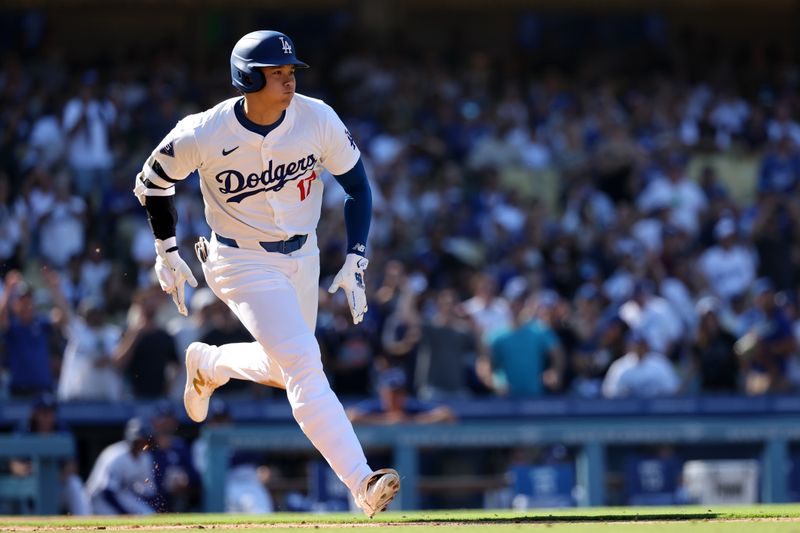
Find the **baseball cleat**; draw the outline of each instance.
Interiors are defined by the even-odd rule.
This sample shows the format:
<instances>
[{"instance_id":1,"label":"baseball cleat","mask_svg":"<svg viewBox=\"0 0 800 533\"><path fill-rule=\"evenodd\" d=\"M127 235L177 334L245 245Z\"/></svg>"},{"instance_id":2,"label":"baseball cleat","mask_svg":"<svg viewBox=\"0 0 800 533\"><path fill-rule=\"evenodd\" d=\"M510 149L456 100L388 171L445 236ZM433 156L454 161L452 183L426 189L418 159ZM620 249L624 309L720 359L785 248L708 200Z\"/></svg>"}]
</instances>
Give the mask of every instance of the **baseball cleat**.
<instances>
[{"instance_id":1,"label":"baseball cleat","mask_svg":"<svg viewBox=\"0 0 800 533\"><path fill-rule=\"evenodd\" d=\"M361 483L355 500L358 507L362 509L367 516L371 518L378 512L385 511L389 504L398 492L400 487L400 480L399 475L395 469L381 469L370 473Z\"/></svg>"},{"instance_id":2,"label":"baseball cleat","mask_svg":"<svg viewBox=\"0 0 800 533\"><path fill-rule=\"evenodd\" d=\"M205 376L200 369L200 362L205 354L205 350L209 345L199 342L194 342L187 348L185 357L186 381L183 398L185 409L190 419L196 422L201 422L205 420L208 412L210 398L216 388L215 383Z\"/></svg>"}]
</instances>

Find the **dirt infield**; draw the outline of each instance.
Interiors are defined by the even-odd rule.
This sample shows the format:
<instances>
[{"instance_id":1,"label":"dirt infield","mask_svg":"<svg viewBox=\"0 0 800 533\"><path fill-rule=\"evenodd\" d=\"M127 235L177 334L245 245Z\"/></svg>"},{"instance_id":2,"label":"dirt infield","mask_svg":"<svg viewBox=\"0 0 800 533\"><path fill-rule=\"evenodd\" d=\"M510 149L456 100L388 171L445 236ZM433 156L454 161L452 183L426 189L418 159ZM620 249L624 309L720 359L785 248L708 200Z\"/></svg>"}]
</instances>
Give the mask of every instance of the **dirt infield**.
<instances>
[{"instance_id":1,"label":"dirt infield","mask_svg":"<svg viewBox=\"0 0 800 533\"><path fill-rule=\"evenodd\" d=\"M48 524L45 518L40 525L8 525L1 522L3 532L15 533L47 531L69 531L75 533L83 531L134 531L138 533L165 531L198 530L221 530L228 531L245 530L340 529L409 528L416 528L438 530L449 528L457 529L479 525L485 531L491 531L498 526L534 526L550 529L558 525L577 525L609 527L627 525L677 525L681 522L684 528L701 524L739 524L796 523L800 532L800 517L721 518L706 518L699 520L681 520L673 517L663 520L644 519L601 521L581 519L573 520L556 519L551 521L545 517L509 519L445 520L393 521L361 521L332 523L313 521L285 522L272 522L266 521L230 524L118 524L89 525L81 523L70 525L63 518L53 517L54 524Z\"/></svg>"},{"instance_id":2,"label":"dirt infield","mask_svg":"<svg viewBox=\"0 0 800 533\"><path fill-rule=\"evenodd\" d=\"M710 533L767 533L800 532L800 505L782 505L711 509L698 507L644 508L588 508L557 510L501 511L477 510L447 511L406 511L385 513L371 521L357 514L297 514L279 513L263 516L244 516L217 514L202 514L102 517L52 517L10 516L0 517L0 531L14 533L67 531L71 533L108 531L136 533L199 530L212 530L216 533L225 533L238 531L276 533L309 529L359 531L373 531L377 528L386 528L394 533L425 533L429 532L490 533L529 531L546 531L550 533L592 533L649 532L668 533L688 531Z\"/></svg>"}]
</instances>

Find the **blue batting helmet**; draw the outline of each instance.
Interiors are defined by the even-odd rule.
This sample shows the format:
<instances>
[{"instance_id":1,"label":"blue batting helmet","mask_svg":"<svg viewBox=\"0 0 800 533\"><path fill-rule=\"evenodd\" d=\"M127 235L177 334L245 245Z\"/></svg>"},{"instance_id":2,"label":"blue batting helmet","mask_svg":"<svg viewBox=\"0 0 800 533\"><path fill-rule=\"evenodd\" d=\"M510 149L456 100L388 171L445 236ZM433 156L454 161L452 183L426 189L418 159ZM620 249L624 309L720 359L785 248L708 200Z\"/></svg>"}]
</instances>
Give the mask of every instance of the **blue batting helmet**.
<instances>
[{"instance_id":1,"label":"blue batting helmet","mask_svg":"<svg viewBox=\"0 0 800 533\"><path fill-rule=\"evenodd\" d=\"M230 60L232 81L233 86L245 93L255 92L265 87L266 79L258 67L264 67L288 65L294 65L299 68L308 68L308 65L296 59L294 45L290 38L284 34L276 31L262 30L248 33L237 42L232 51Z\"/></svg>"},{"instance_id":2,"label":"blue batting helmet","mask_svg":"<svg viewBox=\"0 0 800 533\"><path fill-rule=\"evenodd\" d=\"M153 432L149 424L144 419L137 417L133 417L126 424L124 433L125 439L129 444L141 440L147 440Z\"/></svg>"}]
</instances>

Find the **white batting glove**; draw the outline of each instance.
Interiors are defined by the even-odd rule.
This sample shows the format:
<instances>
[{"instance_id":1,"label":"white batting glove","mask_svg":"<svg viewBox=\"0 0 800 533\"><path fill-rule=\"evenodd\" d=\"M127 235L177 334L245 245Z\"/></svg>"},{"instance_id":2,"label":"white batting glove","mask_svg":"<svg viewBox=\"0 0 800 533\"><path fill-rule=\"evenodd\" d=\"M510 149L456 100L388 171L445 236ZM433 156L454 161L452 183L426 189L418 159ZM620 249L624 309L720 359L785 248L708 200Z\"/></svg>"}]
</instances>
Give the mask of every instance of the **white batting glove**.
<instances>
[{"instance_id":1,"label":"white batting glove","mask_svg":"<svg viewBox=\"0 0 800 533\"><path fill-rule=\"evenodd\" d=\"M364 271L367 267L369 262L366 258L356 254L347 254L345 262L342 268L336 275L331 285L327 291L332 294L340 288L342 288L347 298L353 319L353 323L357 324L361 322L368 309L364 281Z\"/></svg>"},{"instance_id":2,"label":"white batting glove","mask_svg":"<svg viewBox=\"0 0 800 533\"><path fill-rule=\"evenodd\" d=\"M180 256L177 250L167 252L166 250L177 247L175 237L163 241L156 238L155 245L157 256L155 266L155 272L162 290L171 296L180 314L188 317L188 311L185 303L184 294L185 285L186 281L193 287L197 287L197 281L188 265Z\"/></svg>"}]
</instances>

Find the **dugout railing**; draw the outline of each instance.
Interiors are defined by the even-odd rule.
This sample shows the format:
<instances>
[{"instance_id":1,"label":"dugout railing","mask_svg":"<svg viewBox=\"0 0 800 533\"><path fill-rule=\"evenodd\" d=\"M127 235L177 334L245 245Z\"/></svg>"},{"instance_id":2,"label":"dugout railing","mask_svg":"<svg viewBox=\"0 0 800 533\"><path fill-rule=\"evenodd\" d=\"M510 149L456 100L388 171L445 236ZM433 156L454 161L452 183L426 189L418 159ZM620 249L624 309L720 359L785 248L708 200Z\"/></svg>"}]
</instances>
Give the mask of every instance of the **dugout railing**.
<instances>
[{"instance_id":1,"label":"dugout railing","mask_svg":"<svg viewBox=\"0 0 800 533\"><path fill-rule=\"evenodd\" d=\"M34 514L49 515L58 514L58 506L60 491L60 475L59 466L61 461L73 457L75 452L74 438L68 434L52 434L48 435L0 435L0 461L6 461L15 458L30 460L32 464L32 475L22 477L9 474L0 474L0 499L5 501L12 500L28 503L27 499L32 501Z\"/></svg>"},{"instance_id":2,"label":"dugout railing","mask_svg":"<svg viewBox=\"0 0 800 533\"><path fill-rule=\"evenodd\" d=\"M389 448L393 451L394 465L401 473L403 482L398 500L399 508L405 510L418 509L420 504L419 481L420 449L477 449L562 444L576 449L576 482L581 488L578 506L597 506L606 504L606 451L609 446L648 444L754 444L760 446L761 476L761 500L765 503L779 503L787 501L790 458L790 441L800 441L800 417L791 415L755 418L735 416L725 417L668 417L648 416L573 418L562 420L518 420L468 421L445 425L427 425L360 426L355 429L365 448ZM297 426L289 423L266 426L203 428L200 438L207 439L207 469L204 475L204 507L206 511L219 512L224 510L225 477L228 461L232 451L242 449L272 451L313 451L310 443Z\"/></svg>"}]
</instances>

